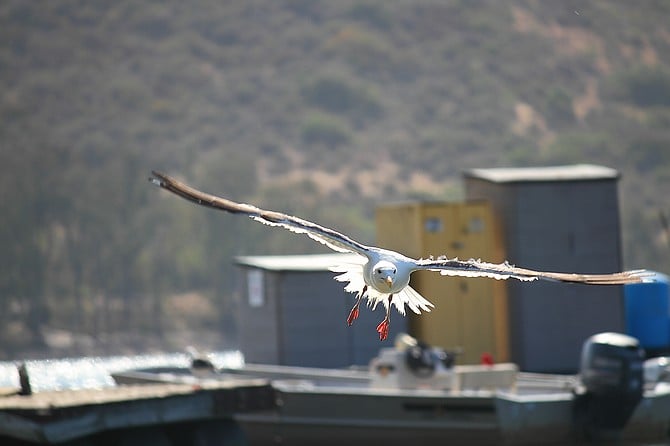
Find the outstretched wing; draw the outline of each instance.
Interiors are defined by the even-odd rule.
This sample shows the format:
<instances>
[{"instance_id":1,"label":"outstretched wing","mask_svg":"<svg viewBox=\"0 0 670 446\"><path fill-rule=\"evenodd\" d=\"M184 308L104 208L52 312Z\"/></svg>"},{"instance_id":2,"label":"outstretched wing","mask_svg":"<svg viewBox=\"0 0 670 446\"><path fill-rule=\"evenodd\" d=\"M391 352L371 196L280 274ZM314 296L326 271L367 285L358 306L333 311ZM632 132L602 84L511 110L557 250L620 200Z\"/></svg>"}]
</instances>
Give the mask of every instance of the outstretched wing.
<instances>
[{"instance_id":1,"label":"outstretched wing","mask_svg":"<svg viewBox=\"0 0 670 446\"><path fill-rule=\"evenodd\" d=\"M167 175L156 171L152 171L153 177L149 178L152 183L185 199L200 205L236 214L246 215L255 220L271 226L279 226L296 233L302 233L338 252L352 252L367 257L370 248L341 233L306 220L274 211L265 210L248 204L239 203L203 192L193 188Z\"/></svg>"},{"instance_id":2,"label":"outstretched wing","mask_svg":"<svg viewBox=\"0 0 670 446\"><path fill-rule=\"evenodd\" d=\"M583 274L537 271L516 267L506 262L499 264L488 263L472 259L465 261L454 259L440 258L438 259L423 259L416 261L416 269L435 271L443 275L470 277L487 277L502 280L512 278L524 281L542 280L603 285L616 285L632 283L638 283L651 280L652 274L644 270L636 270L607 274Z\"/></svg>"}]
</instances>

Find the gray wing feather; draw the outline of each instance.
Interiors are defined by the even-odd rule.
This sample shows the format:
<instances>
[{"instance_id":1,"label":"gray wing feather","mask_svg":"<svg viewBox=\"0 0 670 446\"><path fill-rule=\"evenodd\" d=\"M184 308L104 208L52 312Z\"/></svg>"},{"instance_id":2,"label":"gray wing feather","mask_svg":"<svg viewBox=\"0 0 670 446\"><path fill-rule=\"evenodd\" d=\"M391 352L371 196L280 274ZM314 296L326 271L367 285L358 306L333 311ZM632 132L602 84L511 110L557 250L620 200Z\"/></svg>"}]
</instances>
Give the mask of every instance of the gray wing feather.
<instances>
[{"instance_id":1,"label":"gray wing feather","mask_svg":"<svg viewBox=\"0 0 670 446\"><path fill-rule=\"evenodd\" d=\"M187 200L203 206L236 214L246 215L255 220L268 225L281 227L293 232L304 234L338 252L353 252L367 257L370 248L345 235L333 230L303 219L274 211L265 210L249 204L239 203L203 192L193 188L167 175L156 171L152 171L153 176L149 179L154 184Z\"/></svg>"},{"instance_id":2,"label":"gray wing feather","mask_svg":"<svg viewBox=\"0 0 670 446\"><path fill-rule=\"evenodd\" d=\"M454 259L441 258L436 260L432 259L424 259L418 260L416 270L427 270L439 272L443 275L471 277L488 277L501 280L512 278L524 281L541 280L576 283L611 285L617 285L650 281L652 274L644 270L636 270L620 272L609 274L582 274L539 271L516 267L506 262L499 264L488 263L473 259L465 261Z\"/></svg>"}]
</instances>

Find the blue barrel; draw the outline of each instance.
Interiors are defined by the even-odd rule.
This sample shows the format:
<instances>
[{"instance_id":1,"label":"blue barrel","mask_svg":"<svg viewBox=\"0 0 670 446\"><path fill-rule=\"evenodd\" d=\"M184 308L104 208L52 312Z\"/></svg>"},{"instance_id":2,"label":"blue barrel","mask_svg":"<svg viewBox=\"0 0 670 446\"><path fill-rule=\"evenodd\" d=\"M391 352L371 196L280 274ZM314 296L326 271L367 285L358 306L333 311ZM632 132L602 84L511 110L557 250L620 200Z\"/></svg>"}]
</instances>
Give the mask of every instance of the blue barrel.
<instances>
[{"instance_id":1,"label":"blue barrel","mask_svg":"<svg viewBox=\"0 0 670 446\"><path fill-rule=\"evenodd\" d=\"M658 349L670 347L670 277L656 272L653 282L624 285L626 329L627 334L638 339L642 347L649 349Z\"/></svg>"}]
</instances>

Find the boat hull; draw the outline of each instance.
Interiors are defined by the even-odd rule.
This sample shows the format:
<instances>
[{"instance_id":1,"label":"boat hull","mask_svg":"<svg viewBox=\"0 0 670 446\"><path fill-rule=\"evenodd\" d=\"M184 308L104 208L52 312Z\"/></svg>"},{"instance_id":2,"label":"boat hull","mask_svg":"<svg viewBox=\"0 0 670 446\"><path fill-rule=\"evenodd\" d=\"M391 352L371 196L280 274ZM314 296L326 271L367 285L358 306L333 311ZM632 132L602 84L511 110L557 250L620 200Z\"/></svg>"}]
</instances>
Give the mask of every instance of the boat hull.
<instances>
[{"instance_id":1,"label":"boat hull","mask_svg":"<svg viewBox=\"0 0 670 446\"><path fill-rule=\"evenodd\" d=\"M450 397L388 392L356 392L293 390L277 388L277 410L272 413L258 413L242 415L236 418L247 434L251 445L264 445L276 443L296 445L363 445L378 444L407 446L408 442L418 442L437 441L441 443L446 439L463 444L489 444L500 437L494 399L490 397Z\"/></svg>"},{"instance_id":2,"label":"boat hull","mask_svg":"<svg viewBox=\"0 0 670 446\"><path fill-rule=\"evenodd\" d=\"M275 406L270 410L234 414L234 418L242 426L251 446L272 444L356 446L382 443L387 446L429 442L476 445L572 445L590 439L576 427L574 411L573 377L520 373L516 386L508 390L469 390L455 391L427 389L373 388L364 372L272 366L250 365L237 371L230 370L211 379L233 380L250 376L268 379L274 391ZM618 440L628 444L667 443L670 430L670 385L661 383L647 390L624 430L616 433ZM196 383L201 380L185 373L158 373L154 370L129 372L114 376L118 383L159 382L187 382Z\"/></svg>"},{"instance_id":3,"label":"boat hull","mask_svg":"<svg viewBox=\"0 0 670 446\"><path fill-rule=\"evenodd\" d=\"M567 392L554 395L520 395L501 392L491 396L465 395L436 395L432 392L396 391L384 392L358 389L354 392L338 389L331 390L300 388L275 384L277 395L277 409L271 412L242 414L236 417L246 433L251 445L283 444L300 445L368 445L382 442L386 446L405 446L412 443L426 444L430 441L443 443L447 440L453 444L484 445L572 445L593 440L575 428L573 421L573 395ZM670 424L670 392L648 392L618 439L624 442L652 442L667 441Z\"/></svg>"}]
</instances>

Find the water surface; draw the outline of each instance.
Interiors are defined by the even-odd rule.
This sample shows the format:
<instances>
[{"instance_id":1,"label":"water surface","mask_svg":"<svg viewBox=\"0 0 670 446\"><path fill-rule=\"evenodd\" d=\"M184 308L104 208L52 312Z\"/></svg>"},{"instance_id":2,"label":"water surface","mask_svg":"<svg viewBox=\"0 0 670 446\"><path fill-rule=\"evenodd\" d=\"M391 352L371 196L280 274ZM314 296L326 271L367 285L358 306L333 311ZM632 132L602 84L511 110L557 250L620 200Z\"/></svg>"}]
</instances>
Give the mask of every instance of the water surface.
<instances>
[{"instance_id":1,"label":"water surface","mask_svg":"<svg viewBox=\"0 0 670 446\"><path fill-rule=\"evenodd\" d=\"M33 391L76 389L86 389L110 387L116 385L110 373L133 369L151 367L188 367L190 363L190 356L185 353L165 353L128 356L96 357L85 357L58 359L36 360L25 361ZM238 351L211 352L209 356L215 367L241 367L244 363L243 355ZM0 387L19 387L19 379L17 369L18 361L1 361L0 366Z\"/></svg>"}]
</instances>

